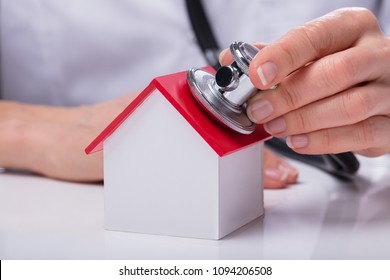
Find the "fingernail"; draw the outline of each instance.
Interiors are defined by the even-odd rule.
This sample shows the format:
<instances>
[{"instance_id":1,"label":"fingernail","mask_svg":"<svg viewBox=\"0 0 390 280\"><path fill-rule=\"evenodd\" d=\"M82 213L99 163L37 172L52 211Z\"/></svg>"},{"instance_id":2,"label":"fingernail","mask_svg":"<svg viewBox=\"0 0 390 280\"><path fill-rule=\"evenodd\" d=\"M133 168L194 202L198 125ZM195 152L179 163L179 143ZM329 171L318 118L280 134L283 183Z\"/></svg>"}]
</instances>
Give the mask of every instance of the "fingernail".
<instances>
[{"instance_id":1,"label":"fingernail","mask_svg":"<svg viewBox=\"0 0 390 280\"><path fill-rule=\"evenodd\" d=\"M253 122L258 123L262 121L264 119L270 116L273 112L273 107L271 103L267 100L259 99L249 106L248 111L248 116Z\"/></svg>"},{"instance_id":2,"label":"fingernail","mask_svg":"<svg viewBox=\"0 0 390 280\"><path fill-rule=\"evenodd\" d=\"M265 168L264 171L264 175L269 178L273 180L280 181L286 181L288 177L288 172L279 169L273 168Z\"/></svg>"},{"instance_id":3,"label":"fingernail","mask_svg":"<svg viewBox=\"0 0 390 280\"><path fill-rule=\"evenodd\" d=\"M271 82L273 81L277 74L277 69L275 64L271 62L266 62L257 69L258 75L263 85L266 86Z\"/></svg>"},{"instance_id":4,"label":"fingernail","mask_svg":"<svg viewBox=\"0 0 390 280\"><path fill-rule=\"evenodd\" d=\"M284 118L283 117L279 117L273 120L272 120L264 125L265 130L270 134L274 134L282 132L286 130L286 123Z\"/></svg>"},{"instance_id":5,"label":"fingernail","mask_svg":"<svg viewBox=\"0 0 390 280\"><path fill-rule=\"evenodd\" d=\"M297 135L295 136L291 136L287 137L286 141L287 145L291 148L303 148L307 146L308 144L308 137L305 135Z\"/></svg>"}]
</instances>

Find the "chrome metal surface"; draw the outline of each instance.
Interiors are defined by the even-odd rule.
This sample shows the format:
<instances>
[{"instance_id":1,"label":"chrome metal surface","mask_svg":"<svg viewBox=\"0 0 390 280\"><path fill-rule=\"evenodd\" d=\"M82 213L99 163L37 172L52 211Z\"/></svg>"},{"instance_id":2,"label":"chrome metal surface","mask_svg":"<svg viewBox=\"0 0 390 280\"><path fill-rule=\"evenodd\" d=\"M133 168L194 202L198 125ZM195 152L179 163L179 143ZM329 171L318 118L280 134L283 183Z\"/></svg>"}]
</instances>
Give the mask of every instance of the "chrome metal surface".
<instances>
[{"instance_id":1,"label":"chrome metal surface","mask_svg":"<svg viewBox=\"0 0 390 280\"><path fill-rule=\"evenodd\" d=\"M209 72L202 69L192 68L187 74L187 80L193 95L199 103L205 109L217 120L228 127L242 134L249 134L255 130L256 126L247 116L243 107L239 106L236 106L224 97L222 93L219 91L215 81L214 75Z\"/></svg>"},{"instance_id":2,"label":"chrome metal surface","mask_svg":"<svg viewBox=\"0 0 390 280\"><path fill-rule=\"evenodd\" d=\"M257 91L257 90L253 85L250 80L248 76L244 75L240 78L239 86L234 90L232 91L225 91L223 95L229 101L237 106L241 106L245 104L249 98L253 96Z\"/></svg>"},{"instance_id":3,"label":"chrome metal surface","mask_svg":"<svg viewBox=\"0 0 390 280\"><path fill-rule=\"evenodd\" d=\"M235 60L235 61L243 73L248 76L249 68L250 63L255 56L259 51L256 47L250 44L242 42L235 42L230 45L230 50Z\"/></svg>"}]
</instances>

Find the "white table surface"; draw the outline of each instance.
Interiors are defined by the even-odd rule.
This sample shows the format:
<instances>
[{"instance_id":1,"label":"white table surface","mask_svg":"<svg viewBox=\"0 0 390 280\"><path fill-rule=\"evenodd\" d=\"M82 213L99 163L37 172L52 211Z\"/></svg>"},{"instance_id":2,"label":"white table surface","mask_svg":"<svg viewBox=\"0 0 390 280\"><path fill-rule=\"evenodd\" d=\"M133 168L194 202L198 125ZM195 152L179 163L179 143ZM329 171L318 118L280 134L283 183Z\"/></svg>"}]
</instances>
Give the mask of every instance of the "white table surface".
<instances>
[{"instance_id":1,"label":"white table surface","mask_svg":"<svg viewBox=\"0 0 390 280\"><path fill-rule=\"evenodd\" d=\"M171 237L109 231L103 230L104 193L102 185L81 184L58 181L31 175L11 173L0 169L0 259L390 259L390 156L372 159L359 157L362 167L352 182L342 182L323 172L304 164L294 163L300 170L300 183L284 190L265 190L265 217L257 220L218 241Z\"/></svg>"}]
</instances>

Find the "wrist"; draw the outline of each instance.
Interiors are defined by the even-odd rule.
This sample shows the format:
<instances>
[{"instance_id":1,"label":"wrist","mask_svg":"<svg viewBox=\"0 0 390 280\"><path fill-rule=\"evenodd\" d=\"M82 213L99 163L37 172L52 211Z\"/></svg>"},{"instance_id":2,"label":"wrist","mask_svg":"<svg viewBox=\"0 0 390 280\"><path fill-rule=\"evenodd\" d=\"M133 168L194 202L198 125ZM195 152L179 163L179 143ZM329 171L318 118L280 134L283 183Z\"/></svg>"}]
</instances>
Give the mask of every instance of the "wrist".
<instances>
[{"instance_id":1,"label":"wrist","mask_svg":"<svg viewBox=\"0 0 390 280\"><path fill-rule=\"evenodd\" d=\"M31 105L26 105L15 102L1 101L0 104L0 166L12 169L19 169L36 171L37 162L39 162L40 147L45 143L40 143L40 139L38 139L36 131L39 127L39 121L34 120L30 109Z\"/></svg>"}]
</instances>

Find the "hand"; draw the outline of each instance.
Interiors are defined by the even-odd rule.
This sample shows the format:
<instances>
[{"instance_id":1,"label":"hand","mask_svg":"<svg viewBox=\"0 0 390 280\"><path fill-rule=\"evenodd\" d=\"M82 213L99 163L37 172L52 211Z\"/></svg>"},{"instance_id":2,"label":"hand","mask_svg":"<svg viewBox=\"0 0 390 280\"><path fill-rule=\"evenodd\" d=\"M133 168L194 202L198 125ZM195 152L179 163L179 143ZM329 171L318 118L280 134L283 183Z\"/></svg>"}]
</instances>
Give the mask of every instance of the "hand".
<instances>
[{"instance_id":1,"label":"hand","mask_svg":"<svg viewBox=\"0 0 390 280\"><path fill-rule=\"evenodd\" d=\"M263 183L265 188L271 189L275 189L284 188L292 184L297 183L298 171L293 167L284 159L275 154L268 149L264 149L264 169L263 174L264 178Z\"/></svg>"},{"instance_id":2,"label":"hand","mask_svg":"<svg viewBox=\"0 0 390 280\"><path fill-rule=\"evenodd\" d=\"M63 180L84 182L99 181L103 180L103 153L97 153L87 156L84 151L85 147L105 128L108 123L134 99L137 94L131 94L108 102L95 105L70 108L66 108L30 105L4 101L0 101L0 128L2 132L0 136L0 166L7 168L27 170L49 177Z\"/></svg>"},{"instance_id":3,"label":"hand","mask_svg":"<svg viewBox=\"0 0 390 280\"><path fill-rule=\"evenodd\" d=\"M70 181L87 182L103 180L103 156L101 152L90 155L86 155L84 151L85 147L105 128L107 124L135 98L136 94L132 94L107 102L95 105L72 108L65 108L30 105L4 101L0 101L0 128L2 132L0 136L0 166L13 169L29 170L48 177ZM265 151L265 170L264 183L266 187L279 188L295 182L297 178L297 171L286 162L269 151Z\"/></svg>"},{"instance_id":4,"label":"hand","mask_svg":"<svg viewBox=\"0 0 390 280\"><path fill-rule=\"evenodd\" d=\"M269 133L277 137L287 137L287 144L297 152L310 154L335 153L354 151L369 156L377 156L390 151L390 38L383 34L374 15L366 9L354 8L337 10L292 30L276 42L264 47L253 60L250 66L250 79L262 91L250 100L247 113L254 122L263 124ZM273 85L278 85L276 89L270 89Z\"/></svg>"}]
</instances>

